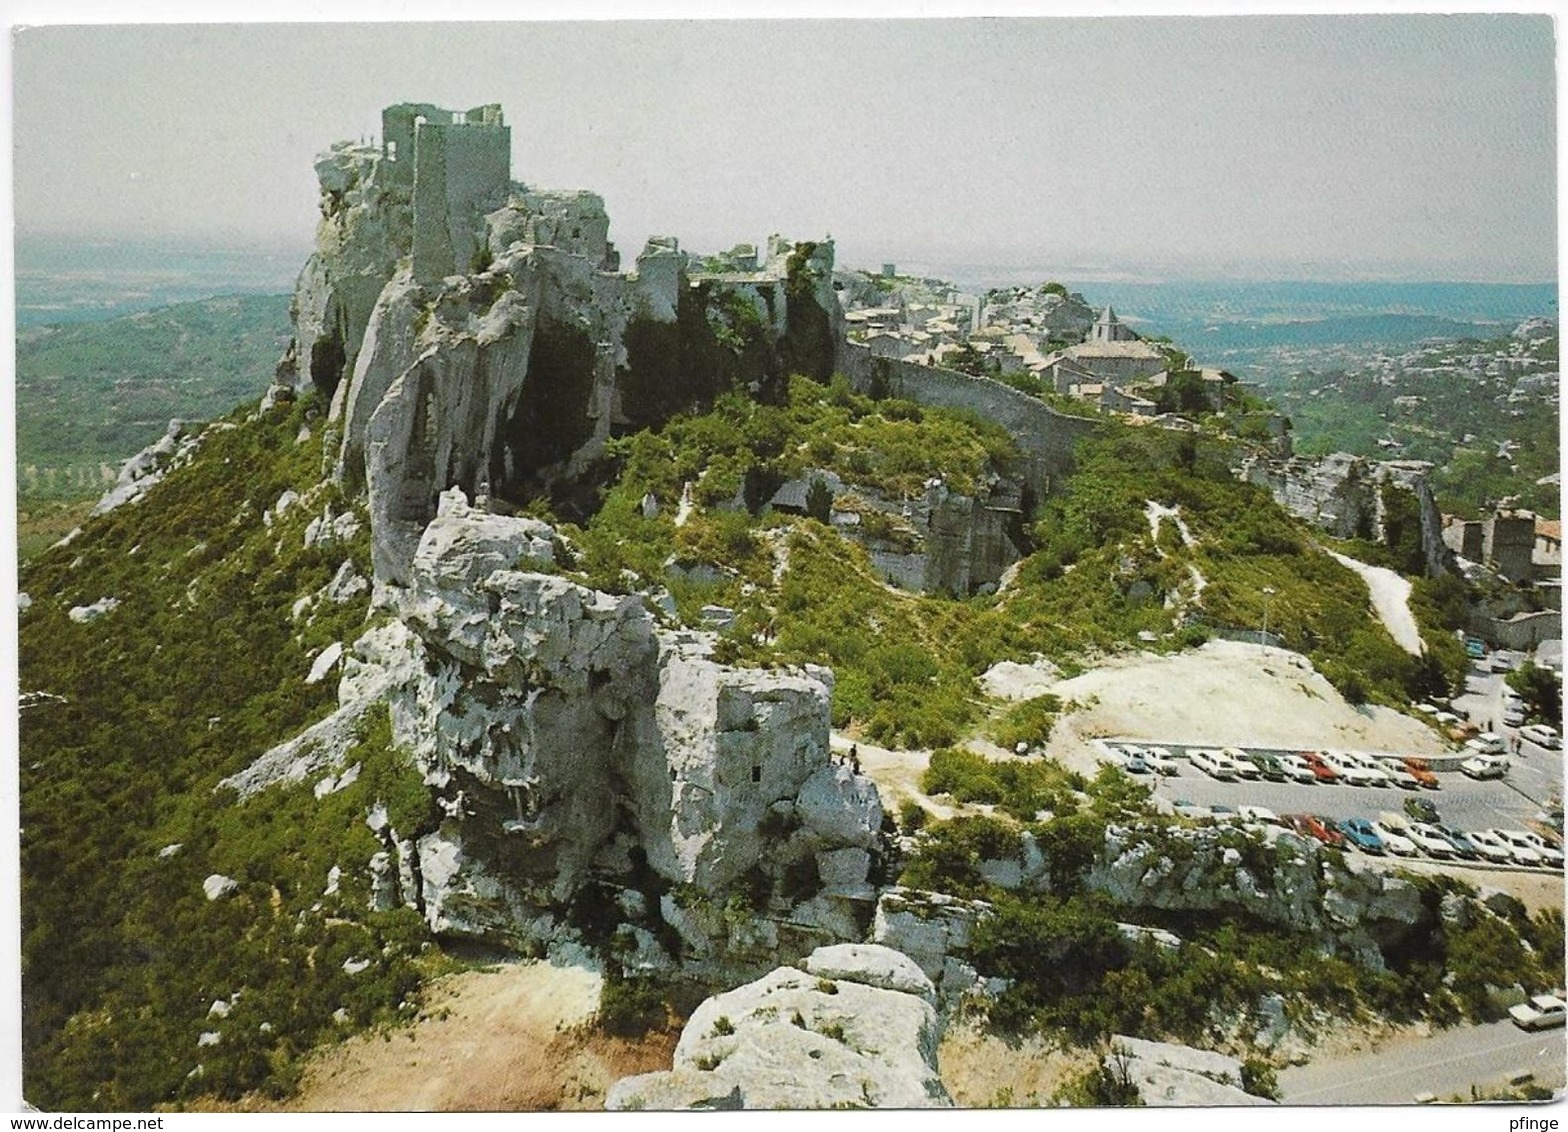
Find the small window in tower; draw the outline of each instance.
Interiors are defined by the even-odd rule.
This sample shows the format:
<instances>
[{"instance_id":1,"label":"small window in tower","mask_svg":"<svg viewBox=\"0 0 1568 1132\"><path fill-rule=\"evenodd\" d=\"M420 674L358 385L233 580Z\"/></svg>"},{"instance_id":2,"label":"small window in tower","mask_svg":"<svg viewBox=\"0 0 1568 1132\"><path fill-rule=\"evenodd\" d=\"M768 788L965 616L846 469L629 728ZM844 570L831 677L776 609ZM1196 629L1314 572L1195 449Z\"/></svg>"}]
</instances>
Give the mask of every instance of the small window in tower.
<instances>
[{"instance_id":1,"label":"small window in tower","mask_svg":"<svg viewBox=\"0 0 1568 1132\"><path fill-rule=\"evenodd\" d=\"M751 781L754 783L760 783L762 768L758 765L754 765L751 770Z\"/></svg>"}]
</instances>

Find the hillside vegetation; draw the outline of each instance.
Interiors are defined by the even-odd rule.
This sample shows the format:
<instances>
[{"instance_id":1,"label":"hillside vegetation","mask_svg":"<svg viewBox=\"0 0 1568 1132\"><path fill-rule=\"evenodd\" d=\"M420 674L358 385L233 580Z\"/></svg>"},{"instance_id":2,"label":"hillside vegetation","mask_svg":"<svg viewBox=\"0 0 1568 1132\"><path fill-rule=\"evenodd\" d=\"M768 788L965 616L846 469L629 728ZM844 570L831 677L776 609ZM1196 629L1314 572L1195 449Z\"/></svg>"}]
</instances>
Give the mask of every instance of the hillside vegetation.
<instances>
[{"instance_id":1,"label":"hillside vegetation","mask_svg":"<svg viewBox=\"0 0 1568 1132\"><path fill-rule=\"evenodd\" d=\"M253 419L243 410L210 431L199 456L137 503L90 522L72 543L44 553L23 569L20 583L33 600L19 624L23 693L47 693L21 712L21 862L24 1085L29 1101L46 1108L136 1110L198 1091L230 1096L263 1083L286 1084L297 1055L330 1033L394 1015L430 965L422 923L411 911L367 914L368 858L380 847L363 820L376 797L396 797L401 768L389 750L385 726L366 733L357 753L359 782L319 800L307 786L273 790L238 806L216 783L331 709L334 682L303 683L313 655L328 643L356 637L366 619L365 595L337 604L322 598L294 617L295 600L323 589L345 559L368 571L368 539L305 547L303 529L336 494L320 487L320 435L298 439L316 408L302 404ZM200 1045L220 1000L231 1007L220 1045ZM86 624L67 615L106 596L119 606ZM202 885L214 873L238 882L231 895L209 900ZM264 522L285 491L309 492L310 500ZM325 893L333 864L344 870L334 893Z\"/></svg>"},{"instance_id":2,"label":"hillside vegetation","mask_svg":"<svg viewBox=\"0 0 1568 1132\"><path fill-rule=\"evenodd\" d=\"M380 847L364 816L378 799L415 830L430 796L393 747L385 716L371 718L350 758L359 777L318 798L308 786L275 787L241 804L216 784L332 708L332 681L305 683L314 656L368 628L365 594L335 603L322 592L345 561L369 574L368 532L307 546L305 527L325 511L363 513L323 476L322 405L313 395L263 414L248 406L210 428L196 457L137 502L86 523L80 535L25 564L20 584L33 600L19 621L22 689L31 695L20 720L25 1088L33 1104L64 1109L140 1109L206 1092L230 1098L255 1087L288 1090L302 1053L330 1036L417 1013L417 986L446 963L414 911L369 912L369 859ZM1080 449L1079 472L1022 533L1031 553L1002 592L963 600L907 593L881 582L863 551L818 518L763 512L775 486L809 468L832 472L857 489L899 496L938 476L962 490L1010 467L1014 448L998 428L972 418L794 378L786 404L762 405L739 396L614 443L589 518L562 531L577 549L564 568L610 590L670 588L680 620L698 624L711 603L736 611L718 655L752 665L807 661L834 667L834 722L892 745L941 747L982 731L1008 742L1047 729L1058 704L1041 702L993 720L975 679L996 661L1046 655L1066 665L1148 638L1148 648L1181 648L1204 638L1206 624L1257 626L1266 585L1276 588L1269 625L1361 697L1401 703L1424 680L1443 677L1444 633L1422 606L1437 669L1405 656L1368 614L1366 589L1262 492L1231 477L1225 440L1106 425ZM1151 531L1148 502L1179 509L1191 540L1170 521ZM119 604L93 620L69 615L112 596ZM203 887L213 876L232 878L234 890L210 899ZM692 482L692 508L677 526L682 485ZM1061 781L1029 786L1061 795Z\"/></svg>"}]
</instances>

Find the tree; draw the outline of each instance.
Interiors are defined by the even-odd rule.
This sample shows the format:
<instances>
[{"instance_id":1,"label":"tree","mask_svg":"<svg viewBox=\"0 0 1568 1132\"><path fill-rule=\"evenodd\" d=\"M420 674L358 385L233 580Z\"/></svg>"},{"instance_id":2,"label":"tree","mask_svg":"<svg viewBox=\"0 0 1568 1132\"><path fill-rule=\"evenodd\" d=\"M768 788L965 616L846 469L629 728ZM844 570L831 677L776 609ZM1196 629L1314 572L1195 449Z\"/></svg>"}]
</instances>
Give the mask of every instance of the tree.
<instances>
[{"instance_id":1,"label":"tree","mask_svg":"<svg viewBox=\"0 0 1568 1132\"><path fill-rule=\"evenodd\" d=\"M1509 686L1516 691L1524 702L1529 716L1542 719L1554 726L1562 726L1562 688L1558 675L1527 660L1519 669L1509 674L1506 679Z\"/></svg>"},{"instance_id":2,"label":"tree","mask_svg":"<svg viewBox=\"0 0 1568 1132\"><path fill-rule=\"evenodd\" d=\"M809 486L805 502L807 516L825 524L829 523L834 496L832 491L822 477L814 477Z\"/></svg>"}]
</instances>

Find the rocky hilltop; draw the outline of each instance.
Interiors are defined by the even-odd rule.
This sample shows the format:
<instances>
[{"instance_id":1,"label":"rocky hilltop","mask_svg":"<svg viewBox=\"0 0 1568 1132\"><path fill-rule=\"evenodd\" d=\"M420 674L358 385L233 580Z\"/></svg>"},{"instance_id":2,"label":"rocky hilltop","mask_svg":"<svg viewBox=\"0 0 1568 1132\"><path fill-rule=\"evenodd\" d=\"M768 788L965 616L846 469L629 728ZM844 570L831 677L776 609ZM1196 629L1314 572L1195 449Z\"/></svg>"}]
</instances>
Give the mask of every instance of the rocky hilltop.
<instances>
[{"instance_id":1,"label":"rocky hilltop","mask_svg":"<svg viewBox=\"0 0 1568 1132\"><path fill-rule=\"evenodd\" d=\"M630 272L620 272L602 201L592 193L536 191L509 179L510 133L495 105L459 112L410 103L386 109L382 146L337 144L317 161L323 219L294 298L295 333L267 402L292 399L310 385L331 401L326 421L331 478L367 508L379 625L342 650L338 711L224 781L246 799L276 783L339 774L370 713L387 708L395 746L409 753L432 803L415 828L383 807L365 815L384 850L371 861L374 906L416 908L434 932L532 948L614 938L630 970L760 969L826 941L856 937L869 914L882 813L875 786L828 754L830 671L733 669L713 660L713 635L667 628L664 612L638 596L607 595L561 577L562 542L547 524L510 514L511 505L572 482L614 434L645 427L735 386L762 400L779 396L786 371L827 375L842 332L832 280L832 245L770 240L766 257L700 275L674 239L653 238ZM751 903L746 925L707 913L739 892Z\"/></svg>"},{"instance_id":2,"label":"rocky hilltop","mask_svg":"<svg viewBox=\"0 0 1568 1132\"><path fill-rule=\"evenodd\" d=\"M456 112L417 103L385 109L381 146L338 143L316 162L322 202L316 249L301 274L293 303L296 334L279 368L274 398L311 383L331 400L329 420L339 432L335 476L368 492L378 579L404 586L423 525L434 517L436 496L448 487L515 503L566 483L600 452L610 436L647 427L731 387L776 400L788 372L824 378L832 371L843 318L832 284L832 241L794 244L774 235L761 258L732 253L726 271L698 272L675 238L651 237L630 271L620 271L602 199L590 192L535 190L510 178L510 132L497 105Z\"/></svg>"}]
</instances>

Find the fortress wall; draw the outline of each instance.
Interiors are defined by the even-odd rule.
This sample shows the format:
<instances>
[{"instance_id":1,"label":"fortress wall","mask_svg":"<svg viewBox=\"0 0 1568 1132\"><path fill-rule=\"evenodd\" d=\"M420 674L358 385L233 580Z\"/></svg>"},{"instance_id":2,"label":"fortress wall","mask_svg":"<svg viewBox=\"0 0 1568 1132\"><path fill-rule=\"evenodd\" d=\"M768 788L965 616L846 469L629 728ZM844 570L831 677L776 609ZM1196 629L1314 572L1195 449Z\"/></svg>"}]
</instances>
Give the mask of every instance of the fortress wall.
<instances>
[{"instance_id":1,"label":"fortress wall","mask_svg":"<svg viewBox=\"0 0 1568 1132\"><path fill-rule=\"evenodd\" d=\"M879 375L885 378L888 395L936 407L967 410L999 424L1012 436L1029 463L1029 482L1037 497L1048 493L1053 480L1072 471L1074 444L1098 425L1096 419L1066 415L1048 406L1036 398L994 380L903 360L877 358L867 346L846 342L839 351L839 367L860 393L868 392Z\"/></svg>"}]
</instances>

